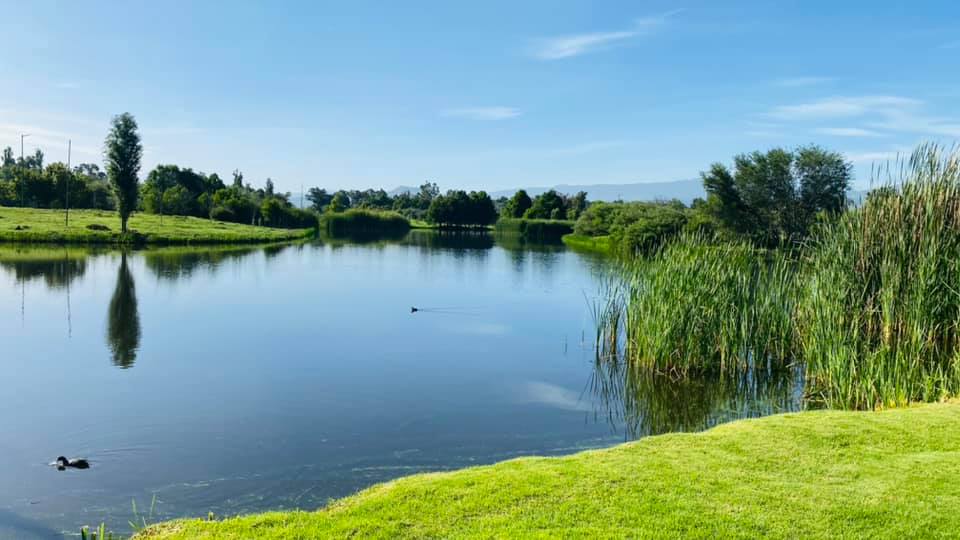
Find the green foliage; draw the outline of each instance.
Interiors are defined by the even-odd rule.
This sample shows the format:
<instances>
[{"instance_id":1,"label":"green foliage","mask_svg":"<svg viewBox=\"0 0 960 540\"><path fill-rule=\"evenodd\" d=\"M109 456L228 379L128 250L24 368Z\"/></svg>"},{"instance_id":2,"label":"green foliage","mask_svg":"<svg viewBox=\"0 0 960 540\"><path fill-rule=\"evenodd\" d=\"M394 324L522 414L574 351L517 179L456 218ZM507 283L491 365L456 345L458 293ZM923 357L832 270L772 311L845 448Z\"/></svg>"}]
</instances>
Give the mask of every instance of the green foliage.
<instances>
[{"instance_id":1,"label":"green foliage","mask_svg":"<svg viewBox=\"0 0 960 540\"><path fill-rule=\"evenodd\" d=\"M566 219L567 202L564 196L553 190L549 190L542 194L535 197L530 208L524 212L523 217L529 219Z\"/></svg>"},{"instance_id":2,"label":"green foliage","mask_svg":"<svg viewBox=\"0 0 960 540\"><path fill-rule=\"evenodd\" d=\"M349 197L344 191L338 191L333 196L329 204L328 209L331 212L343 212L349 209L351 205Z\"/></svg>"},{"instance_id":3,"label":"green foliage","mask_svg":"<svg viewBox=\"0 0 960 540\"><path fill-rule=\"evenodd\" d=\"M710 171L701 174L708 199L705 209L727 230L766 245L796 241L805 237L819 214L835 215L846 207L846 194L852 175L852 167L840 154L824 150L816 146L807 146L792 152L780 149L735 156L733 173L722 164L712 164Z\"/></svg>"},{"instance_id":4,"label":"green foliage","mask_svg":"<svg viewBox=\"0 0 960 540\"><path fill-rule=\"evenodd\" d=\"M343 212L337 212L329 211L323 214L320 219L320 228L328 234L335 236L350 234L371 234L405 232L410 228L409 220L397 213L363 209L351 209Z\"/></svg>"},{"instance_id":5,"label":"green foliage","mask_svg":"<svg viewBox=\"0 0 960 540\"><path fill-rule=\"evenodd\" d=\"M158 524L136 538L145 540L340 538L717 538L728 539L951 538L960 527L955 486L960 482L955 450L960 446L960 404L939 404L872 413L821 411L787 414L723 424L706 432L649 437L632 443L555 458L523 458L451 472L419 474L378 485L314 511L269 512L214 521L198 518Z\"/></svg>"},{"instance_id":6,"label":"green foliage","mask_svg":"<svg viewBox=\"0 0 960 540\"><path fill-rule=\"evenodd\" d=\"M648 253L683 230L692 212L678 201L668 202L616 202L612 203L600 202L592 203L580 216L576 223L574 231L577 235L584 237L609 237L611 245L617 253L625 255Z\"/></svg>"},{"instance_id":7,"label":"green foliage","mask_svg":"<svg viewBox=\"0 0 960 540\"><path fill-rule=\"evenodd\" d=\"M427 221L442 228L448 228L485 226L495 223L497 216L493 201L485 191L468 193L461 190L453 190L444 195L435 197L432 201L426 215Z\"/></svg>"},{"instance_id":8,"label":"green foliage","mask_svg":"<svg viewBox=\"0 0 960 540\"><path fill-rule=\"evenodd\" d=\"M902 176L868 197L863 207L847 212L836 222L824 224L814 235L804 261L804 285L798 309L799 327L811 396L833 407L866 408L902 405L914 401L935 401L960 394L960 287L956 284L960 271L960 152L945 153L936 146L920 147L900 169Z\"/></svg>"},{"instance_id":9,"label":"green foliage","mask_svg":"<svg viewBox=\"0 0 960 540\"><path fill-rule=\"evenodd\" d=\"M512 234L519 235L525 239L541 241L558 241L563 236L572 232L574 222L565 220L546 220L502 218L496 222L495 231L499 234Z\"/></svg>"},{"instance_id":10,"label":"green foliage","mask_svg":"<svg viewBox=\"0 0 960 540\"><path fill-rule=\"evenodd\" d=\"M307 191L306 197L310 202L313 210L319 213L324 211L326 207L332 200L332 196L324 189L313 187Z\"/></svg>"},{"instance_id":11,"label":"green foliage","mask_svg":"<svg viewBox=\"0 0 960 540\"><path fill-rule=\"evenodd\" d=\"M526 191L521 189L516 192L505 204L501 213L504 218L522 218L526 211L530 209L532 205L532 201Z\"/></svg>"},{"instance_id":12,"label":"green foliage","mask_svg":"<svg viewBox=\"0 0 960 540\"><path fill-rule=\"evenodd\" d=\"M124 113L112 119L112 126L105 142L105 151L106 171L117 201L117 207L121 220L121 229L124 234L127 230L127 222L130 215L137 207L139 182L138 178L143 150L137 130L138 128L133 116L128 113Z\"/></svg>"}]
</instances>

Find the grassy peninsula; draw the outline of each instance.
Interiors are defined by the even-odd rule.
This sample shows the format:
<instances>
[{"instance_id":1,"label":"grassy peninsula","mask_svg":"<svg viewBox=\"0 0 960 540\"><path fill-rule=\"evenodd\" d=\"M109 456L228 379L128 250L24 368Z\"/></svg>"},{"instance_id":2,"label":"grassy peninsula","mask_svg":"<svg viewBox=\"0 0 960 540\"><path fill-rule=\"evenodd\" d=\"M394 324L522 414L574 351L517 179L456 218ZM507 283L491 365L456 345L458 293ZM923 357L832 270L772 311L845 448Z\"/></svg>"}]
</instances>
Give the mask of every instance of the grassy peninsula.
<instances>
[{"instance_id":1,"label":"grassy peninsula","mask_svg":"<svg viewBox=\"0 0 960 540\"><path fill-rule=\"evenodd\" d=\"M289 240L308 237L314 233L314 229L285 229L262 227L184 216L161 216L156 214L136 213L130 217L128 225L130 232L124 236L120 231L120 223L116 212L101 210L71 210L69 227L64 225L64 210L31 209L0 207L0 241L9 242L77 243L82 244L158 244L162 245L185 244L256 243Z\"/></svg>"},{"instance_id":2,"label":"grassy peninsula","mask_svg":"<svg viewBox=\"0 0 960 540\"><path fill-rule=\"evenodd\" d=\"M532 537L635 538L658 537L741 538L869 538L948 537L960 529L960 492L956 489L960 476L960 403L941 403L876 412L813 411L728 423L702 433L662 435L610 448L558 458L525 458L448 473L415 475L373 487L315 512L274 512L215 521L183 520L159 524L137 534L137 539L254 538L481 538Z\"/></svg>"}]
</instances>

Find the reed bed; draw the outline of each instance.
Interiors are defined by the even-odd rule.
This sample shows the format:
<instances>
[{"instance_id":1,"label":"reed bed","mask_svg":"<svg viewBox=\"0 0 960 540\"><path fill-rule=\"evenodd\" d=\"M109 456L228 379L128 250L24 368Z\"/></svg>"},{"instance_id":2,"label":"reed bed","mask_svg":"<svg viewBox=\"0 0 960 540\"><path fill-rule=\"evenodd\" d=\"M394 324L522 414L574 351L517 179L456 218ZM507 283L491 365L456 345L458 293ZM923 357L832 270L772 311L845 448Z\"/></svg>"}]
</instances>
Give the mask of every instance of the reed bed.
<instances>
[{"instance_id":1,"label":"reed bed","mask_svg":"<svg viewBox=\"0 0 960 540\"><path fill-rule=\"evenodd\" d=\"M625 354L634 363L661 373L684 376L693 373L718 372L732 373L788 363L793 339L791 320L795 286L795 266L778 253L761 250L740 242L718 243L701 235L684 235L659 250L650 258L638 258L624 263L622 288L613 293L621 299L609 301L602 309L602 321L615 321L625 332ZM597 335L605 342L597 344L609 353L610 333L619 330L608 326Z\"/></svg>"},{"instance_id":2,"label":"reed bed","mask_svg":"<svg viewBox=\"0 0 960 540\"><path fill-rule=\"evenodd\" d=\"M897 164L895 175L888 175L884 186L869 197L861 208L847 212L836 221L817 231L806 250L801 292L796 315L801 352L807 364L808 395L835 408L877 408L901 405L915 401L935 401L960 394L960 337L957 324L960 319L960 153L929 145L918 148L910 158Z\"/></svg>"},{"instance_id":3,"label":"reed bed","mask_svg":"<svg viewBox=\"0 0 960 540\"><path fill-rule=\"evenodd\" d=\"M699 236L681 236L649 257L625 262L621 286L607 286L609 299L597 308L599 358L614 357L621 351L632 365L675 376L689 376L712 372L737 375L760 369L802 366L805 370L805 395L808 400L831 408L874 409L960 397L960 151L926 144L890 169L882 187L873 191L864 204L820 225L797 254L759 250L746 243L717 241Z\"/></svg>"},{"instance_id":4,"label":"reed bed","mask_svg":"<svg viewBox=\"0 0 960 540\"><path fill-rule=\"evenodd\" d=\"M320 219L320 226L322 230L331 235L398 233L406 233L410 228L410 221L398 213L364 209L351 209L344 212L328 212L323 214Z\"/></svg>"}]
</instances>

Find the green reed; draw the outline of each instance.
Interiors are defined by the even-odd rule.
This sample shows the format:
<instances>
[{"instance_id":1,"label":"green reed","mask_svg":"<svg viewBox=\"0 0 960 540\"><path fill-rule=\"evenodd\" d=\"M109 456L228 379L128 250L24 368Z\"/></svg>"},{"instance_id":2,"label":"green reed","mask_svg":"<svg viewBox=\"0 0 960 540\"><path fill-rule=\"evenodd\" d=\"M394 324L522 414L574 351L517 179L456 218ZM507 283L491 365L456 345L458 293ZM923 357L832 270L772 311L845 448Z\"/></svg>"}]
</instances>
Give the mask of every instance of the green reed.
<instances>
[{"instance_id":1,"label":"green reed","mask_svg":"<svg viewBox=\"0 0 960 540\"><path fill-rule=\"evenodd\" d=\"M791 317L795 285L795 267L781 254L757 249L746 243L731 242L719 243L700 235L683 235L647 258L637 258L624 263L622 288L601 312L623 310L622 314L604 313L603 320L615 320L624 330L626 356L633 363L664 373L683 375L693 372L717 371L731 373L775 363L786 364L793 343ZM607 334L617 329L608 327L601 332ZM604 341L612 342L608 335Z\"/></svg>"},{"instance_id":2,"label":"green reed","mask_svg":"<svg viewBox=\"0 0 960 540\"><path fill-rule=\"evenodd\" d=\"M872 194L861 208L847 212L838 220L817 230L806 249L801 290L796 316L801 352L807 364L808 395L834 408L874 408L900 405L915 401L934 401L960 394L960 337L957 326L960 321L960 154L930 145L918 148L908 160L899 162L894 174L887 173L886 185Z\"/></svg>"},{"instance_id":3,"label":"green reed","mask_svg":"<svg viewBox=\"0 0 960 540\"><path fill-rule=\"evenodd\" d=\"M598 308L598 348L601 357L616 351L620 341L609 334L624 332L623 352L632 365L678 376L708 372L734 374L765 367L805 366L805 395L813 402L835 408L870 409L960 397L960 151L929 145L918 148L910 158L886 169L884 187L873 191L864 204L818 226L797 257L756 249L745 243L718 242L704 237L682 236L650 256L625 263L622 288L607 287L616 299Z\"/></svg>"}]
</instances>

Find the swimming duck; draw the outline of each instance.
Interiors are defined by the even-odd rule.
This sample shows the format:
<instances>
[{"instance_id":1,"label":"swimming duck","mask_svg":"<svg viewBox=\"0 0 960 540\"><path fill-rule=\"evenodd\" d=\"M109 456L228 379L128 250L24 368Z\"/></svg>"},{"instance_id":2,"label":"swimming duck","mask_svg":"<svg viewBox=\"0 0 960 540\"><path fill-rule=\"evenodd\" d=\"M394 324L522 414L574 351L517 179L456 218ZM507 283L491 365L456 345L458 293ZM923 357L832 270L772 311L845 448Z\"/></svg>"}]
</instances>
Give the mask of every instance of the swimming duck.
<instances>
[{"instance_id":1,"label":"swimming duck","mask_svg":"<svg viewBox=\"0 0 960 540\"><path fill-rule=\"evenodd\" d=\"M62 471L67 468L86 469L90 468L89 462L85 459L80 458L71 460L63 456L59 456L56 460L55 464L58 470Z\"/></svg>"}]
</instances>

